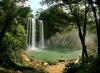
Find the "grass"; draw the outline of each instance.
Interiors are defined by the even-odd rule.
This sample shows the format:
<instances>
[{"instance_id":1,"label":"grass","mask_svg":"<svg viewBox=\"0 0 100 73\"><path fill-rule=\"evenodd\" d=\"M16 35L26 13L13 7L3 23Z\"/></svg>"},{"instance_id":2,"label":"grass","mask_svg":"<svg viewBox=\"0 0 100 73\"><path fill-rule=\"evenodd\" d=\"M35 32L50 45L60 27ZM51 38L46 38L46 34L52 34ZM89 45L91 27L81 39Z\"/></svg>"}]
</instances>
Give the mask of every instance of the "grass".
<instances>
[{"instance_id":1,"label":"grass","mask_svg":"<svg viewBox=\"0 0 100 73\"><path fill-rule=\"evenodd\" d=\"M59 58L60 60L61 55L64 59L68 59L66 60L77 58L80 54L81 53L80 50L64 49L45 49L47 50L37 51L29 51L27 52L30 57L30 58L35 59L41 61L45 61L52 62L53 63L58 61Z\"/></svg>"}]
</instances>

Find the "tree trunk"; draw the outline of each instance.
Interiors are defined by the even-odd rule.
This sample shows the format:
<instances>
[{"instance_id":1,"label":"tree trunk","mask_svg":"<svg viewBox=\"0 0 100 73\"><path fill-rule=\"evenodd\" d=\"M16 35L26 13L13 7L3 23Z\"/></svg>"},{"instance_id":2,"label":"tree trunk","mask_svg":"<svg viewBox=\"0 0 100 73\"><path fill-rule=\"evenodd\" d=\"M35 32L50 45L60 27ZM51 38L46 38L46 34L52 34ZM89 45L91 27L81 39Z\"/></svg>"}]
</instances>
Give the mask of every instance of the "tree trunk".
<instances>
[{"instance_id":1,"label":"tree trunk","mask_svg":"<svg viewBox=\"0 0 100 73\"><path fill-rule=\"evenodd\" d=\"M84 60L86 56L86 60L88 57L87 50L86 49L85 40L86 28L86 24L84 23L85 24L84 27L84 32L83 30L84 35L82 35L80 23L79 18L79 10L77 10L77 15L75 12L74 14L70 5L69 6L69 7L73 16L75 17L75 19L77 26L79 34L79 36L82 46L82 60Z\"/></svg>"},{"instance_id":2,"label":"tree trunk","mask_svg":"<svg viewBox=\"0 0 100 73\"><path fill-rule=\"evenodd\" d=\"M8 17L9 18L6 18L4 26L0 33L0 52L4 51L3 50L2 46L3 44L2 43L5 33L7 29L7 27L8 29L10 25L9 24L9 23L12 19ZM9 22L8 23L8 21L9 21Z\"/></svg>"},{"instance_id":3,"label":"tree trunk","mask_svg":"<svg viewBox=\"0 0 100 73\"><path fill-rule=\"evenodd\" d=\"M87 60L88 56L86 48L85 41L86 29L86 12L85 15L85 20L83 30L83 36L82 33L81 28L79 20L79 11L78 9L78 14L76 15L77 19L76 20L79 33L79 35L82 45L82 59L84 62L85 58L85 56Z\"/></svg>"},{"instance_id":4,"label":"tree trunk","mask_svg":"<svg viewBox=\"0 0 100 73\"><path fill-rule=\"evenodd\" d=\"M98 57L100 58L100 31L98 35ZM99 26L100 27L100 26ZM99 28L100 29L100 28Z\"/></svg>"},{"instance_id":5,"label":"tree trunk","mask_svg":"<svg viewBox=\"0 0 100 73\"><path fill-rule=\"evenodd\" d=\"M98 23L99 21L98 26L98 56L100 59L100 6L98 4L99 10L99 20Z\"/></svg>"},{"instance_id":6,"label":"tree trunk","mask_svg":"<svg viewBox=\"0 0 100 73\"><path fill-rule=\"evenodd\" d=\"M98 27L97 32L99 33L97 34L98 40L98 57L100 60L100 14L99 14ZM99 11L100 13L100 8Z\"/></svg>"},{"instance_id":7,"label":"tree trunk","mask_svg":"<svg viewBox=\"0 0 100 73\"><path fill-rule=\"evenodd\" d=\"M0 45L2 44L2 39L3 39L6 27L5 25L4 27L0 33ZM0 46L0 47L1 47L2 46Z\"/></svg>"},{"instance_id":8,"label":"tree trunk","mask_svg":"<svg viewBox=\"0 0 100 73\"><path fill-rule=\"evenodd\" d=\"M85 4L84 2L85 8L85 14L84 21L83 34L83 50L82 54L83 58L82 56L83 60L85 55L87 59L88 57L88 56L85 43L85 39L86 33L86 29L87 17L87 13L88 11L86 9L86 0L85 0Z\"/></svg>"},{"instance_id":9,"label":"tree trunk","mask_svg":"<svg viewBox=\"0 0 100 73\"><path fill-rule=\"evenodd\" d=\"M82 45L82 49L83 47L82 52L82 60L84 60L86 56L87 59L88 57L87 50L86 49L85 40L82 34L81 29L79 23L79 21L77 21L77 25L79 33L79 37L81 41Z\"/></svg>"},{"instance_id":10,"label":"tree trunk","mask_svg":"<svg viewBox=\"0 0 100 73\"><path fill-rule=\"evenodd\" d=\"M97 14L96 11L97 13L95 6L94 8L93 2L92 2L89 0L87 1L89 1L92 8L93 13L94 15L96 26L97 35L98 43L98 56L100 59L100 30L99 32L100 28L100 13L99 14L99 22L97 18ZM100 8L98 4L99 9L99 13L100 12Z\"/></svg>"}]
</instances>

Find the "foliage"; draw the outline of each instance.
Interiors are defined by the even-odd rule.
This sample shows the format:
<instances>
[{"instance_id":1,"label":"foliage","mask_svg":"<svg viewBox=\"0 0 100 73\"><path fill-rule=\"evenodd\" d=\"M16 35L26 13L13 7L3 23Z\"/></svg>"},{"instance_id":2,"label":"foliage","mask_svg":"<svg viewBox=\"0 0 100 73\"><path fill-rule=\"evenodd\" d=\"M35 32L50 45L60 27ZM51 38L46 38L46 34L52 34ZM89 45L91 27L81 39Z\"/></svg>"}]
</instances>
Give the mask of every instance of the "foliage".
<instances>
[{"instance_id":1,"label":"foliage","mask_svg":"<svg viewBox=\"0 0 100 73\"><path fill-rule=\"evenodd\" d=\"M76 26L75 23L76 23L75 20L77 18L73 17L73 13L72 15L70 8L71 7L72 8L72 12L75 13L77 13L78 8L79 10L79 19L81 27L83 27L84 21L84 11L85 13L84 1L82 0L66 0L68 1L64 0L44 0L41 2L43 6L44 5L50 4L47 6L51 6L47 8L49 9L52 8L56 7L55 8L57 7L58 9L59 7L63 9L67 16L65 17L64 17L66 21L67 22L69 22L67 24L71 22L72 26ZM96 32L96 29L94 28L96 28L94 16L93 17L92 11L90 6L87 6L86 9L88 11L87 16L87 30L94 32ZM65 4L66 5L63 4L64 2ZM43 12L42 10L41 14ZM59 4L60 3L62 4ZM70 7L69 6L70 4ZM45 13L44 14L45 16ZM55 16L55 13L54 14Z\"/></svg>"},{"instance_id":2,"label":"foliage","mask_svg":"<svg viewBox=\"0 0 100 73\"><path fill-rule=\"evenodd\" d=\"M97 39L99 40L95 41L98 43L98 52L99 62L100 60L100 31L99 33L100 29L100 1L98 0L93 0L95 1L91 0L61 0L66 4L64 5L69 5L70 10L72 14L74 17L75 22L74 25L76 22L77 27L79 31L79 36L83 46L83 50L84 52L85 40L86 29L88 29L88 30L93 32L97 34ZM79 64L82 66L78 66L78 68L81 67L83 68L79 70L79 72L72 71L74 70L72 69L77 70L77 66L76 65L74 69L74 67L70 69L69 73L85 73L83 72L88 73L99 73L98 68L99 70L100 66L98 65L96 66L97 61L96 63L90 60L89 63L90 63L88 66L87 62L84 64ZM60 0L43 0L44 4L50 5L51 6L56 4L54 3L59 3ZM80 4L82 3L85 5Z\"/></svg>"},{"instance_id":3,"label":"foliage","mask_svg":"<svg viewBox=\"0 0 100 73\"><path fill-rule=\"evenodd\" d=\"M44 11L40 12L40 14L39 19L43 20L44 24L44 32L45 38L49 39L47 38L49 38L57 32L65 31L63 30L67 28L71 29L71 28L67 26L69 25L71 21L69 20L72 20L70 15L68 14L66 14L66 13L63 8L64 7L60 7L55 5L56 6L53 6Z\"/></svg>"},{"instance_id":4,"label":"foliage","mask_svg":"<svg viewBox=\"0 0 100 73\"><path fill-rule=\"evenodd\" d=\"M50 8L55 7L55 8L58 7L58 8L61 6L58 5L57 7L57 4L61 3L61 5L63 5L62 8L66 7L64 8L66 8L65 13L65 14L69 13L68 14L67 18L69 18L69 16L71 16L71 20L73 20L69 22L68 20L64 20L67 21L72 24L72 25L77 27L79 33L79 37L82 45L82 55L84 59L84 56L88 57L88 54L87 53L85 41L86 41L85 38L85 36L87 32L87 30L89 30L93 32L97 31L96 30L96 27L93 15L92 14L91 8L88 4L87 6L88 2L85 0L62 0L62 3L61 0L48 0L50 1L46 0L43 0L42 3L42 4L50 6ZM67 16L63 17L66 19L65 17ZM64 4L62 4L63 2Z\"/></svg>"},{"instance_id":5,"label":"foliage","mask_svg":"<svg viewBox=\"0 0 100 73\"><path fill-rule=\"evenodd\" d=\"M99 73L100 71L98 69L99 69L99 66L97 64L98 59L92 55L90 55L88 61L85 62L84 63L74 64L74 63L70 63L69 65L66 65L66 68L64 70L63 73ZM67 67L68 67L68 68ZM67 68L67 69L66 69Z\"/></svg>"},{"instance_id":6,"label":"foliage","mask_svg":"<svg viewBox=\"0 0 100 73\"><path fill-rule=\"evenodd\" d=\"M99 30L100 26L100 19L97 19L97 15L98 15L100 15L99 13L100 11L99 0L95 0L93 3L92 0L72 0L44 0L40 3L43 5L43 4L48 6L49 7L47 10L37 13L37 16L39 16L39 19L43 20L44 24L44 30L45 38L47 39L49 38L57 32L61 32L62 31L66 32L67 28L69 31L69 29L71 30L72 28L77 29L73 27L70 26L76 26L79 31L79 36L83 46L84 49L84 45L86 50L85 38L86 30L87 29L95 33L97 30L98 42L98 55L100 55L99 46L100 48L99 42L100 44L100 35ZM0 61L1 61L0 63L6 64L10 61L12 63L11 61L13 61L19 65L21 64L19 63L22 59L21 60L20 54L23 50L25 47L26 35L26 31L27 21L29 17L35 17L31 14L32 10L31 11L30 7L18 6L17 3L23 3L27 0L4 0L0 1ZM90 62L92 60L88 60L90 61L85 63L79 64L70 64L71 68L68 70L66 71L73 72L71 71L75 72L77 69L77 73L87 72L92 73L94 73L90 71L95 67L89 67L92 66L96 66L94 59ZM87 7L86 4L84 6L84 2L88 3L87 4ZM98 12L98 14L97 14L96 9ZM64 3L66 4L62 4L62 2ZM94 4L96 5L94 8ZM86 6L85 8L83 7ZM55 55L56 57L56 52ZM94 12L94 16L93 14Z\"/></svg>"},{"instance_id":7,"label":"foliage","mask_svg":"<svg viewBox=\"0 0 100 73\"><path fill-rule=\"evenodd\" d=\"M21 59L20 56L21 51L25 48L26 42L25 44L26 38L26 27L28 18L31 16L31 11L30 7L22 7L21 5L21 7L17 5L16 4L13 0L2 0L4 1L0 1L0 27L1 25L0 30L0 38L1 36L0 41L0 57L1 63L6 61L7 63L7 60L11 60L16 62L20 60Z\"/></svg>"}]
</instances>

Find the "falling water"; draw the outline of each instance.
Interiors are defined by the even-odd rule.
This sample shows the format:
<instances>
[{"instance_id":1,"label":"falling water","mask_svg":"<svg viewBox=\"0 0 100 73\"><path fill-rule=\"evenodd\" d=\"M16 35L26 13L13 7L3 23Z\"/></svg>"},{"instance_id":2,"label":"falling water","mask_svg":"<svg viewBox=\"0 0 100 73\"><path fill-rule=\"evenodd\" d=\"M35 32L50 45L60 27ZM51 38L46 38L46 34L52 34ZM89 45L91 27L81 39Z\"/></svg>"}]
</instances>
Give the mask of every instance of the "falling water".
<instances>
[{"instance_id":1,"label":"falling water","mask_svg":"<svg viewBox=\"0 0 100 73\"><path fill-rule=\"evenodd\" d=\"M36 20L32 18L31 17L28 21L27 30L27 43L26 41L27 47L28 49L26 50L39 50L39 48L44 48L44 33L43 29L44 31L43 26L43 21L42 20L38 20L39 22L39 28L40 26L39 31L40 29L39 34L40 32L39 36L40 34L39 41L41 43L37 44L36 39L36 30L37 32L36 25ZM36 43L38 46L39 47L36 47Z\"/></svg>"},{"instance_id":2,"label":"falling water","mask_svg":"<svg viewBox=\"0 0 100 73\"><path fill-rule=\"evenodd\" d=\"M27 44L28 50L36 50L37 48L35 46L36 43L35 40L36 29L34 28L36 28L36 24L35 19L30 18L28 21L27 32Z\"/></svg>"},{"instance_id":3,"label":"falling water","mask_svg":"<svg viewBox=\"0 0 100 73\"><path fill-rule=\"evenodd\" d=\"M39 24L40 28L40 42L39 46L40 48L44 48L44 31L43 26L43 22L44 21L40 20L39 21L40 26Z\"/></svg>"},{"instance_id":4,"label":"falling water","mask_svg":"<svg viewBox=\"0 0 100 73\"><path fill-rule=\"evenodd\" d=\"M32 42L31 48L32 50L36 50L38 48L35 47L36 43L35 40L36 42L35 36L36 38L36 23L35 19L32 19L32 30L31 28L32 32L32 37L31 37L32 39L31 43Z\"/></svg>"}]
</instances>

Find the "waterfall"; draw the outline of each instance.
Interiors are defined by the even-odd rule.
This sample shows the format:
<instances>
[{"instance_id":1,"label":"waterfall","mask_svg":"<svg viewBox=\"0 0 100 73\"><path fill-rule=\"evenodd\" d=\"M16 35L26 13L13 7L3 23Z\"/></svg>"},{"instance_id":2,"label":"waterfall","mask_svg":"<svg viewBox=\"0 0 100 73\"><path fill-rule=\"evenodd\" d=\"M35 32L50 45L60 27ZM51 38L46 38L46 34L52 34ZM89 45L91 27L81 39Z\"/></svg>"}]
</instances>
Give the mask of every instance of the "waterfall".
<instances>
[{"instance_id":1,"label":"waterfall","mask_svg":"<svg viewBox=\"0 0 100 73\"><path fill-rule=\"evenodd\" d=\"M40 42L39 46L40 48L44 48L44 32L43 25L43 21L41 20L39 20L40 28Z\"/></svg>"},{"instance_id":2,"label":"waterfall","mask_svg":"<svg viewBox=\"0 0 100 73\"><path fill-rule=\"evenodd\" d=\"M27 44L26 42L28 50L36 50L35 44L36 45L35 39L36 33L36 23L35 19L29 18L27 28Z\"/></svg>"},{"instance_id":3,"label":"waterfall","mask_svg":"<svg viewBox=\"0 0 100 73\"><path fill-rule=\"evenodd\" d=\"M42 20L38 20L39 24L38 22L39 27L38 25L39 29L39 45L36 40L36 34L37 36L36 31L37 31L36 26L36 19L30 18L29 18L27 26L27 36L26 40L27 50L39 50L39 48L44 48L44 35L43 22ZM38 45L37 47L35 46Z\"/></svg>"},{"instance_id":4,"label":"waterfall","mask_svg":"<svg viewBox=\"0 0 100 73\"><path fill-rule=\"evenodd\" d=\"M36 23L35 19L32 19L32 30L31 28L32 32L31 35L32 33L32 38L31 36L32 40L31 43L32 41L31 49L34 50L36 49L35 44L36 46L36 42L34 41L36 41L35 36L36 38Z\"/></svg>"}]
</instances>

